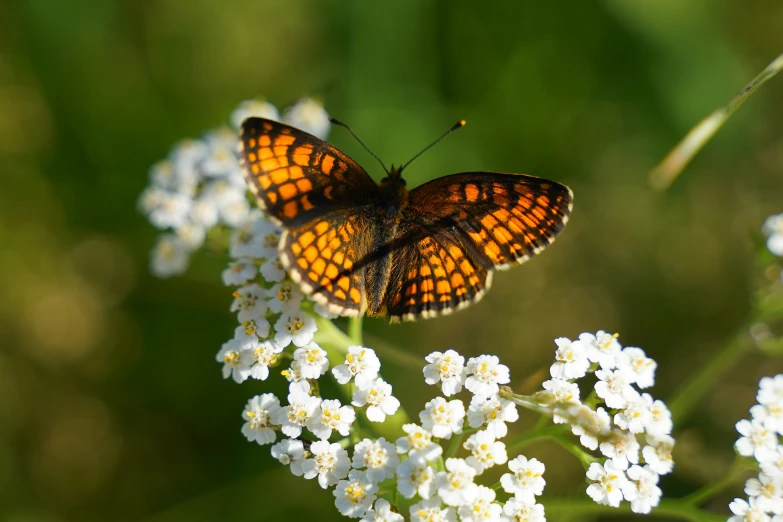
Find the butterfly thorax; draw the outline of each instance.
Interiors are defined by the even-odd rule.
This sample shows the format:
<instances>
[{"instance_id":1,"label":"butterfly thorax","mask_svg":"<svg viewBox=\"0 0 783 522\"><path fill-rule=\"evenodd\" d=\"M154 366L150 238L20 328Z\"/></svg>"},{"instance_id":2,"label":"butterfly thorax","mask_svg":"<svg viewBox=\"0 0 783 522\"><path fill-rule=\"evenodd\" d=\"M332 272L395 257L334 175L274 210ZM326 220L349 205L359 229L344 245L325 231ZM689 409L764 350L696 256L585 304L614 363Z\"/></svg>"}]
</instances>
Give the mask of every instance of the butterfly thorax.
<instances>
[{"instance_id":1,"label":"butterfly thorax","mask_svg":"<svg viewBox=\"0 0 783 522\"><path fill-rule=\"evenodd\" d=\"M387 209L390 213L395 214L399 212L407 203L408 199L408 190L406 187L406 182L401 176L401 170L392 166L387 177L383 178L380 183L376 199L376 203L380 208Z\"/></svg>"}]
</instances>

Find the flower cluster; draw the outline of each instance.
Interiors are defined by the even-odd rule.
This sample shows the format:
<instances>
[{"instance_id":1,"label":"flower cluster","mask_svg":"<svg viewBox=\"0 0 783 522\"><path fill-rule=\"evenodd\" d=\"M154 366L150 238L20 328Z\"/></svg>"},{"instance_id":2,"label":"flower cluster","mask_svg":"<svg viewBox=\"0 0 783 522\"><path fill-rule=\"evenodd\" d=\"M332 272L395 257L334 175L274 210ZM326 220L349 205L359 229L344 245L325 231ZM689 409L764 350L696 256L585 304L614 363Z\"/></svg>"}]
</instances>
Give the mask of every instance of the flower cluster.
<instances>
[{"instance_id":1,"label":"flower cluster","mask_svg":"<svg viewBox=\"0 0 783 522\"><path fill-rule=\"evenodd\" d=\"M247 197L247 186L240 169L237 151L239 125L246 117L256 116L282 121L324 138L330 127L328 116L321 105L312 99L302 99L283 113L282 117L273 105L264 101L250 100L242 103L231 115L232 126L224 126L207 132L201 139L184 141L176 145L167 158L154 165L150 172L150 183L140 196L138 203L140 209L155 227L163 231L151 255L151 270L156 276L165 277L182 274L188 267L191 254L203 245L210 230L218 226L225 226L233 229L250 220L250 204Z\"/></svg>"},{"instance_id":2,"label":"flower cluster","mask_svg":"<svg viewBox=\"0 0 783 522\"><path fill-rule=\"evenodd\" d=\"M768 217L763 224L762 231L767 238L767 248L775 255L779 257L783 257L783 213L774 215Z\"/></svg>"},{"instance_id":3,"label":"flower cluster","mask_svg":"<svg viewBox=\"0 0 783 522\"><path fill-rule=\"evenodd\" d=\"M621 346L616 336L600 331L595 334L583 333L574 341L564 338L557 339L556 361L550 368L551 379L543 383L544 390L535 395L538 404L551 412L555 423L568 424L584 448L600 451L604 462L592 462L587 471L587 478L591 482L587 489L588 495L598 503L618 507L623 500L628 500L634 513L647 513L658 504L662 493L658 485L659 476L670 473L673 469L672 452L674 440L671 436L672 424L670 412L664 403L641 391L653 385L656 363L639 348ZM584 403L580 399L580 388L575 381L584 377L592 372L598 380Z\"/></svg>"},{"instance_id":4,"label":"flower cluster","mask_svg":"<svg viewBox=\"0 0 783 522\"><path fill-rule=\"evenodd\" d=\"M756 404L750 408L751 419L740 420L735 426L741 437L735 442L735 449L741 456L753 458L758 464L761 470L758 476L747 480L744 491L748 496L747 500L736 498L729 506L734 515L729 522L738 522L748 520L767 521L771 519L770 515L775 515L774 520L783 519L783 445L780 438L783 434L783 374L773 377L765 377L760 380Z\"/></svg>"},{"instance_id":5,"label":"flower cluster","mask_svg":"<svg viewBox=\"0 0 783 522\"><path fill-rule=\"evenodd\" d=\"M276 367L289 384L286 398L265 392L250 398L243 412L242 434L250 441L270 448L271 455L295 475L317 480L321 488L331 490L339 513L368 522L400 522L405 520L391 499L409 507L410 521L545 521L544 507L536 501L545 487L543 462L521 455L509 455L504 439L509 433L508 424L518 420L517 403L505 386L511 382L509 369L494 354L467 358L452 350L433 352L424 359L423 376L426 383L438 387L440 393L425 403L416 423L408 422L388 441L374 429L401 409L391 385L381 377L381 362L374 350L365 346L337 346L315 342L319 322L332 317L328 310L311 303L283 269L278 248L282 230L258 210L252 210L236 154L237 128L248 115L279 119L277 108L263 101L244 102L231 116L233 126L213 131L200 140L178 144L168 159L152 168L150 184L138 202L155 227L165 230L152 254L152 271L163 278L184 272L191 256L214 227L230 230L230 261L222 276L224 284L234 288L230 310L238 316L234 335L216 354L224 376L240 383L250 379L267 381ZM600 451L606 459L590 464L588 494L599 503L617 506L625 498L635 512L646 513L659 502L658 476L671 471L671 419L665 404L640 391L653 385L656 364L638 348L621 348L615 336L582 334L578 340L557 339L556 361L542 391L535 395L534 410L550 413L555 423L567 426L586 448ZM323 138L330 124L323 107L311 100L302 100L282 114L282 120ZM576 381L591 372L599 379L591 395L582 403ZM480 483L483 473L497 466L507 467L493 488ZM321 378L333 378L342 394L339 398L323 396Z\"/></svg>"}]
</instances>

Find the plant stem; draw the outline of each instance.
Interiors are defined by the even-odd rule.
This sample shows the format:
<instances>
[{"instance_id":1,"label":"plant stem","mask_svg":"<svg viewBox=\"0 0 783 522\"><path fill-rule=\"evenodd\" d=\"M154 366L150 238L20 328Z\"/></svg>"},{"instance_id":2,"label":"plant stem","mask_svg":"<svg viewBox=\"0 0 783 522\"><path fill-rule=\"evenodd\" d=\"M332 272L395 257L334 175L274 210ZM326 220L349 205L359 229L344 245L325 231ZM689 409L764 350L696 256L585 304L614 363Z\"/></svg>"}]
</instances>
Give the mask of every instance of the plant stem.
<instances>
[{"instance_id":1,"label":"plant stem","mask_svg":"<svg viewBox=\"0 0 783 522\"><path fill-rule=\"evenodd\" d=\"M748 337L746 323L745 322L731 341L725 346L694 375L686 381L684 385L679 388L668 402L674 425L678 426L687 419L691 412L710 391L715 383L725 374L732 369L744 354L748 345Z\"/></svg>"},{"instance_id":2,"label":"plant stem","mask_svg":"<svg viewBox=\"0 0 783 522\"><path fill-rule=\"evenodd\" d=\"M667 155L656 168L649 173L649 182L652 187L661 190L669 187L694 157L743 103L762 85L783 69L783 53L776 58L758 75L725 105L719 108L696 125L686 135Z\"/></svg>"},{"instance_id":3,"label":"plant stem","mask_svg":"<svg viewBox=\"0 0 783 522\"><path fill-rule=\"evenodd\" d=\"M727 473L719 480L711 484L706 485L682 499L684 503L694 506L699 506L709 499L725 490L741 480L747 472L756 469L746 458L736 457Z\"/></svg>"},{"instance_id":4,"label":"plant stem","mask_svg":"<svg viewBox=\"0 0 783 522\"><path fill-rule=\"evenodd\" d=\"M565 514L575 514L580 520L592 515L613 515L627 519L628 515L633 515L629 504L625 503L618 508L604 505L600 505L585 497L581 498L542 499L541 503L545 506L545 510L548 516L554 513ZM728 516L706 512L679 499L663 499L657 507L653 508L651 515L666 518L671 518L696 522L725 522Z\"/></svg>"},{"instance_id":5,"label":"plant stem","mask_svg":"<svg viewBox=\"0 0 783 522\"><path fill-rule=\"evenodd\" d=\"M353 317L349 319L348 331L348 335L354 344L359 345L363 345L362 331L362 327L363 319L361 315L357 317Z\"/></svg>"},{"instance_id":6,"label":"plant stem","mask_svg":"<svg viewBox=\"0 0 783 522\"><path fill-rule=\"evenodd\" d=\"M444 455L444 460L455 456L459 449L461 445L462 439L463 441L464 431L463 433L452 435L452 440L451 438L450 444Z\"/></svg>"}]
</instances>

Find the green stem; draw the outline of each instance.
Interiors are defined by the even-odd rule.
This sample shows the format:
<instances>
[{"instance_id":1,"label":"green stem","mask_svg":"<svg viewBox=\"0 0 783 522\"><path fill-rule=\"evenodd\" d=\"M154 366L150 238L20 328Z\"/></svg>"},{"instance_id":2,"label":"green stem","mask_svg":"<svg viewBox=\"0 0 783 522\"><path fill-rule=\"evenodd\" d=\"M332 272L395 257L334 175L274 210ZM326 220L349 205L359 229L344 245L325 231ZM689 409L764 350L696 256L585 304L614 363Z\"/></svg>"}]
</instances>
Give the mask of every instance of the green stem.
<instances>
[{"instance_id":1,"label":"green stem","mask_svg":"<svg viewBox=\"0 0 783 522\"><path fill-rule=\"evenodd\" d=\"M349 319L348 331L348 335L352 341L356 345L363 345L362 331L362 327L363 321L362 315L357 317L353 317Z\"/></svg>"},{"instance_id":2,"label":"green stem","mask_svg":"<svg viewBox=\"0 0 783 522\"><path fill-rule=\"evenodd\" d=\"M373 335L365 334L368 343L384 361L400 365L418 373L421 372L425 363L424 359L378 337Z\"/></svg>"},{"instance_id":3,"label":"green stem","mask_svg":"<svg viewBox=\"0 0 783 522\"><path fill-rule=\"evenodd\" d=\"M352 338L347 335L329 320L320 317L316 319L318 329L315 335L315 340L326 352L331 366L343 364L349 346L356 344ZM391 441L396 440L402 433L402 425L410 422L407 413L401 405L395 414L387 417L384 423L370 423L373 432ZM341 387L350 398L350 388L346 386Z\"/></svg>"},{"instance_id":4,"label":"green stem","mask_svg":"<svg viewBox=\"0 0 783 522\"><path fill-rule=\"evenodd\" d=\"M591 455L580 446L564 437L562 433L549 435L549 437L577 458L583 466L586 471L591 464L601 460Z\"/></svg>"},{"instance_id":5,"label":"green stem","mask_svg":"<svg viewBox=\"0 0 783 522\"><path fill-rule=\"evenodd\" d=\"M627 519L628 515L633 515L627 502L617 508L597 504L587 497L581 498L542 499L541 503L544 505L548 517L553 514L573 514L581 520L592 515L613 515ZM698 522L725 522L728 516L706 512L679 499L662 499L657 507L653 508L651 515L664 518L670 518Z\"/></svg>"},{"instance_id":6,"label":"green stem","mask_svg":"<svg viewBox=\"0 0 783 522\"><path fill-rule=\"evenodd\" d=\"M714 384L723 376L733 368L744 354L749 344L746 323L745 322L733 339L714 356L694 375L687 380L674 394L668 403L674 425L678 426L689 417L692 411L711 390Z\"/></svg>"},{"instance_id":7,"label":"green stem","mask_svg":"<svg viewBox=\"0 0 783 522\"><path fill-rule=\"evenodd\" d=\"M756 469L756 467L750 463L748 459L740 457L736 457L730 468L721 479L711 484L706 485L682 499L684 503L694 506L698 506L728 488L740 481L748 472Z\"/></svg>"},{"instance_id":8,"label":"green stem","mask_svg":"<svg viewBox=\"0 0 783 522\"><path fill-rule=\"evenodd\" d=\"M725 105L716 110L691 129L686 135L667 155L657 167L650 172L649 179L650 186L662 190L669 187L694 157L744 102L762 85L783 69L783 53L776 58L758 75Z\"/></svg>"},{"instance_id":9,"label":"green stem","mask_svg":"<svg viewBox=\"0 0 783 522\"><path fill-rule=\"evenodd\" d=\"M464 434L464 432L459 434L454 434L451 439L450 444L444 455L444 460L455 456L461 446Z\"/></svg>"}]
</instances>

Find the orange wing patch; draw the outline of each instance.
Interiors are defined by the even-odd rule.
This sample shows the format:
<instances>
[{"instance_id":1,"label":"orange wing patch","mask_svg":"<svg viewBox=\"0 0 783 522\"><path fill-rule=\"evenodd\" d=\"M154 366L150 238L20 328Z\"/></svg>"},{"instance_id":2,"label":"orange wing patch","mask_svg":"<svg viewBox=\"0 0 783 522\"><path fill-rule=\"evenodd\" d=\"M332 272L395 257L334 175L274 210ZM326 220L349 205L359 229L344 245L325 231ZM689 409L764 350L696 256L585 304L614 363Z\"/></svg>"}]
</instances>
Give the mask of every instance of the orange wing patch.
<instances>
[{"instance_id":1,"label":"orange wing patch","mask_svg":"<svg viewBox=\"0 0 783 522\"><path fill-rule=\"evenodd\" d=\"M262 209L281 224L290 227L302 225L315 218L337 209L365 205L371 202L378 187L360 166L333 146L311 135L284 124L260 118L248 118L242 125L240 145L240 158L244 174Z\"/></svg>"},{"instance_id":2,"label":"orange wing patch","mask_svg":"<svg viewBox=\"0 0 783 522\"><path fill-rule=\"evenodd\" d=\"M530 176L522 175L477 172L452 175L437 179L414 190L411 195L414 207L436 223L444 220L452 222L464 237L472 253L487 268L505 269L515 264L523 263L546 248L568 221L572 205L572 194L568 188L558 183Z\"/></svg>"},{"instance_id":3,"label":"orange wing patch","mask_svg":"<svg viewBox=\"0 0 783 522\"><path fill-rule=\"evenodd\" d=\"M481 299L491 284L491 273L472 259L470 255L461 245L445 234L439 234L432 236L427 236L397 251L390 281L390 288L387 292L386 303L387 316L391 322L413 320L420 316L426 318L447 314L465 307Z\"/></svg>"},{"instance_id":4,"label":"orange wing patch","mask_svg":"<svg viewBox=\"0 0 783 522\"><path fill-rule=\"evenodd\" d=\"M314 220L305 226L284 232L281 242L281 260L294 281L300 284L304 292L312 296L315 301L325 306L334 313L349 316L358 316L365 312L367 305L365 290L365 270L363 266L355 266L356 262L365 255L369 245L367 224L359 214L349 215L342 213L335 213Z\"/></svg>"}]
</instances>

